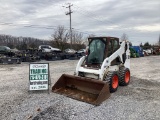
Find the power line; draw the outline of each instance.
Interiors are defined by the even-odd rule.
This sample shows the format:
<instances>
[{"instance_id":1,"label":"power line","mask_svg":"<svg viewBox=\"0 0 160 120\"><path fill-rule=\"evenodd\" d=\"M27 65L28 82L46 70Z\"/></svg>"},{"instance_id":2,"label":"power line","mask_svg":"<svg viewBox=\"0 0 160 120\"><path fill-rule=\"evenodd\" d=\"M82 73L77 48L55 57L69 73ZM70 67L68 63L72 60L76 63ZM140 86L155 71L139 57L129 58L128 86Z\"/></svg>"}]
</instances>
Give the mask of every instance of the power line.
<instances>
[{"instance_id":1,"label":"power line","mask_svg":"<svg viewBox=\"0 0 160 120\"><path fill-rule=\"evenodd\" d=\"M3 24L1 21L0 25L14 26L19 27L19 25L22 25L22 27L35 28L39 28L50 29L54 29L54 30L59 26L44 26L46 27L38 25L26 24L21 24L7 23L3 22ZM79 30L81 29L74 29L74 31L76 31L80 33L87 34L89 35L93 33L90 33L86 31L82 32L82 31ZM69 28L64 28L65 30L69 30Z\"/></svg>"},{"instance_id":2,"label":"power line","mask_svg":"<svg viewBox=\"0 0 160 120\"><path fill-rule=\"evenodd\" d=\"M0 23L0 25L4 25L13 26L17 26L18 28L19 25L23 25L23 27L37 28L41 28L50 29L55 29L56 26L45 26L47 27L37 25L25 24L20 24L16 25L18 24L8 23Z\"/></svg>"},{"instance_id":3,"label":"power line","mask_svg":"<svg viewBox=\"0 0 160 120\"><path fill-rule=\"evenodd\" d=\"M104 18L100 17L96 17L95 18L96 14L93 14L93 13L79 7L80 6L74 5L79 9L81 10L76 12L78 12L83 15L87 16L88 19L92 19L93 21L93 19L99 22L107 24L106 23L106 21L111 24L114 25L118 25L108 20L103 21L102 19ZM128 29L129 32L132 32L129 27L123 25L119 26L118 24L119 27L118 28L124 31L124 33L125 31L126 33L125 28ZM87 13L90 15L85 14Z\"/></svg>"},{"instance_id":4,"label":"power line","mask_svg":"<svg viewBox=\"0 0 160 120\"><path fill-rule=\"evenodd\" d=\"M52 29L54 29L53 26L48 26L46 27L34 25L27 25L23 27L25 27L38 28ZM71 15L72 10L70 13L70 10L67 14L66 12L67 15ZM72 28L70 24L70 30L72 34ZM95 19L95 16L94 19L96 20L97 20L99 19ZM14 25L9 25L12 26L16 26ZM66 8L69 8L70 4L69 6ZM104 23L102 20L100 21ZM89 13L88 11L87 13ZM89 18L90 18L90 17L89 16ZM70 20L71 20L71 19L70 18ZM71 22L70 21L70 23L71 23ZM93 34L93 33L92 32L92 34ZM95 34L95 33L94 32L94 34ZM72 37L71 38L72 40Z\"/></svg>"},{"instance_id":5,"label":"power line","mask_svg":"<svg viewBox=\"0 0 160 120\"><path fill-rule=\"evenodd\" d=\"M22 25L24 27L37 28L51 29L54 29L58 27L59 26L48 26L40 25L26 24L19 24L9 23L1 22L0 25L4 25L13 26L17 26ZM87 34L91 33L89 34L94 34L94 33L87 31L82 32L85 33L89 33ZM74 27L74 30L78 31L82 31L79 29L75 29ZM70 29L66 27L63 29L68 30ZM153 32L151 30L147 30L149 32ZM73 28L72 27L72 29L73 29Z\"/></svg>"},{"instance_id":6,"label":"power line","mask_svg":"<svg viewBox=\"0 0 160 120\"><path fill-rule=\"evenodd\" d=\"M96 17L95 18L96 14L94 14L88 11L83 9L76 5L75 6L81 10L81 11L85 13L86 14L82 14L87 16L86 12L87 13L92 16L89 16L89 18L92 18L99 22L103 22L104 24L104 21L100 20L105 18L100 17ZM109 22L107 23L114 24L112 21L107 20L104 20ZM78 12L79 12L79 11L78 10Z\"/></svg>"},{"instance_id":7,"label":"power line","mask_svg":"<svg viewBox=\"0 0 160 120\"><path fill-rule=\"evenodd\" d=\"M13 23L9 23L1 22L0 25L4 25L13 26L18 26L19 28L19 25L22 25L23 27L34 28L41 28L44 29L42 28L47 29L54 29L54 30L59 26L46 26L38 25L26 24L18 24L18 25ZM89 35L93 34L93 33L86 31L81 32L80 29L73 29L76 31L83 34ZM129 37L131 38L136 38L135 34L134 36L133 34L132 36ZM64 28L65 30L69 30L69 28ZM144 36L136 36L138 37L139 37L143 38ZM151 36L146 36L149 37Z\"/></svg>"},{"instance_id":8,"label":"power line","mask_svg":"<svg viewBox=\"0 0 160 120\"><path fill-rule=\"evenodd\" d=\"M83 15L87 16L87 19L91 19L91 20L94 20L98 22L100 22L104 24L106 24L107 21L110 25L116 25L116 26L119 26L119 25L113 23L113 22L110 21L105 19L105 21L104 21L104 18L101 17L96 17L97 15L90 12L80 8L80 7L78 7L76 4L75 6L77 6L77 8L79 8L80 9L80 11L77 10L77 12ZM123 30L123 28L120 27L117 28ZM88 14L90 14L88 15ZM76 10L75 10L76 11ZM87 14L88 13L88 14ZM103 25L104 26L104 25ZM106 27L107 28L107 27Z\"/></svg>"}]
</instances>

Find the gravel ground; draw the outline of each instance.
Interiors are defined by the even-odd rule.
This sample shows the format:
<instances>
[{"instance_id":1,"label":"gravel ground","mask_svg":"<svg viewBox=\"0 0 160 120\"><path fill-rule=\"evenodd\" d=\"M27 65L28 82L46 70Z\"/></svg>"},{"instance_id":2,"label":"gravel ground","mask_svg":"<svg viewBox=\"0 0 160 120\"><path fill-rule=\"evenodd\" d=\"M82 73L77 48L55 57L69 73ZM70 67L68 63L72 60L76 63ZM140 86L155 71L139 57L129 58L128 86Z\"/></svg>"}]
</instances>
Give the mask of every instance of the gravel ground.
<instances>
[{"instance_id":1,"label":"gravel ground","mask_svg":"<svg viewBox=\"0 0 160 120\"><path fill-rule=\"evenodd\" d=\"M148 56L150 57L135 58L131 60L131 80L130 84L126 87L119 87L117 92L113 93L110 98L103 102L100 106L96 106L68 98L67 97L50 92L50 95L45 91L28 92L29 63L23 63L19 65L0 65L0 83L0 120L62 120L125 120L159 120L160 118L160 84L160 56ZM62 61L49 61L50 66L51 80L52 86L58 79L62 73L73 74L78 60L64 60Z\"/></svg>"}]
</instances>

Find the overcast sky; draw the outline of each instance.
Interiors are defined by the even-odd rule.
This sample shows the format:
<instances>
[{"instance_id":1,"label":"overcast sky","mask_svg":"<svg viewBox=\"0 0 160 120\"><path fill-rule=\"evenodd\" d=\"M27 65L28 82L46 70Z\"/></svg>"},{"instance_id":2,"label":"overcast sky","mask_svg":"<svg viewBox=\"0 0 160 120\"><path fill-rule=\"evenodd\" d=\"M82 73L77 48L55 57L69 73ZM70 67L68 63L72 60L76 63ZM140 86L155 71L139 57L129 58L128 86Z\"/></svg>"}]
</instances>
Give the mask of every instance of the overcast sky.
<instances>
[{"instance_id":1,"label":"overcast sky","mask_svg":"<svg viewBox=\"0 0 160 120\"><path fill-rule=\"evenodd\" d=\"M67 29L69 29L69 16L65 14L69 9L61 6L68 6L67 2L73 4L71 8L73 12L72 15L72 28L83 33L85 37L89 34L94 34L97 36L112 36L121 38L123 33L127 34L130 41L135 45L142 43L148 42L153 44L158 41L160 33L160 0L0 0L0 34L9 34L14 36L18 36L33 37L44 39L50 39L51 34L54 32L54 28L59 25L63 25ZM30 25L34 25L31 27L26 27Z\"/></svg>"}]
</instances>

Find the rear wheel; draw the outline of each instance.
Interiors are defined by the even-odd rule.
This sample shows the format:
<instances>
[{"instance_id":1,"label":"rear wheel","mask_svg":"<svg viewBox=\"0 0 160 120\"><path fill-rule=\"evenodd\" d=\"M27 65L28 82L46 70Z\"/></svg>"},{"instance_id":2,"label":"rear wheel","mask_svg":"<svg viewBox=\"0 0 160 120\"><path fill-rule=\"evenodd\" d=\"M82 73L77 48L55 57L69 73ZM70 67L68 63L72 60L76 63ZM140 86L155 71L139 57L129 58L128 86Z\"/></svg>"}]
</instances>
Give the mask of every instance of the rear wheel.
<instances>
[{"instance_id":1,"label":"rear wheel","mask_svg":"<svg viewBox=\"0 0 160 120\"><path fill-rule=\"evenodd\" d=\"M127 86L129 84L130 80L130 70L128 68L122 67L121 69L120 67L119 78L120 76L119 85L123 86Z\"/></svg>"},{"instance_id":2,"label":"rear wheel","mask_svg":"<svg viewBox=\"0 0 160 120\"><path fill-rule=\"evenodd\" d=\"M108 81L109 83L109 88L111 93L115 92L115 90L116 92L119 85L119 78L117 73L115 72L110 72L104 77L104 81Z\"/></svg>"}]
</instances>

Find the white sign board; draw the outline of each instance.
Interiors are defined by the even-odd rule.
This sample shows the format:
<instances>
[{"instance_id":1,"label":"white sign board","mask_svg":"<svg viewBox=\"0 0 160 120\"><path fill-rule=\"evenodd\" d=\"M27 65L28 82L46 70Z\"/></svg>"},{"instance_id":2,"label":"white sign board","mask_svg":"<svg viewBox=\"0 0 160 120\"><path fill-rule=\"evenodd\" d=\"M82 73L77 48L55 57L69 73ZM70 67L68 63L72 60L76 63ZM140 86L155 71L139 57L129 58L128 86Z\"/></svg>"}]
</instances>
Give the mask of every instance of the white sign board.
<instances>
[{"instance_id":1,"label":"white sign board","mask_svg":"<svg viewBox=\"0 0 160 120\"><path fill-rule=\"evenodd\" d=\"M49 64L47 63L33 63L35 64L30 64L29 69L29 90L48 90L49 88Z\"/></svg>"}]
</instances>

